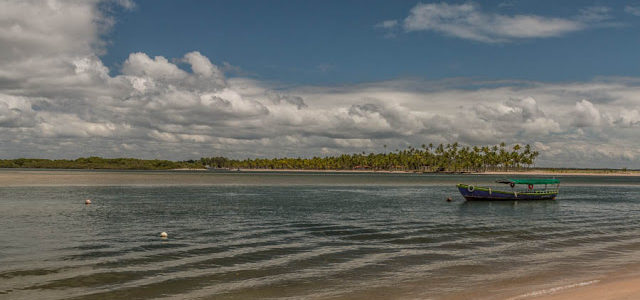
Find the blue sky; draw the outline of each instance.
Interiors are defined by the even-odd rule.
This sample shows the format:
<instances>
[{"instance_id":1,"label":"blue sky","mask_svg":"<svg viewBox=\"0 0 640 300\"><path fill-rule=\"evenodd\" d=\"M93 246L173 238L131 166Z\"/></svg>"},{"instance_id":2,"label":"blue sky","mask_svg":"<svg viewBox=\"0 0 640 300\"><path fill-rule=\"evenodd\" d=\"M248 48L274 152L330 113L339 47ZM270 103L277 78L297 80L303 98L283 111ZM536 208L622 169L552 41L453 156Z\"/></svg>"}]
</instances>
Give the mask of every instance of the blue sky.
<instances>
[{"instance_id":1,"label":"blue sky","mask_svg":"<svg viewBox=\"0 0 640 300\"><path fill-rule=\"evenodd\" d=\"M358 152L376 152L432 143L459 143L463 145L530 144L541 153L537 166L640 168L640 2L580 1L481 1L473 2L357 1L187 1L103 0L72 1L6 0L0 2L0 158L36 157L71 158L91 156L153 158L180 160L221 155L234 158L333 155Z\"/></svg>"},{"instance_id":2,"label":"blue sky","mask_svg":"<svg viewBox=\"0 0 640 300\"><path fill-rule=\"evenodd\" d=\"M640 62L636 57L640 50L639 18L625 11L628 2L587 1L484 1L475 4L480 12L487 14L526 15L572 19L591 7L608 7L607 20L591 23L593 27L548 38L526 38L494 43L479 42L431 31L406 32L401 29L394 30L394 37L389 37L386 30L374 26L385 20L401 20L407 17L411 9L420 2L414 1L327 1L319 2L297 1L136 1L136 8L130 11L119 11L116 16L118 21L107 38L111 41L103 61L114 73L131 52L139 51L167 57L179 57L186 52L197 50L217 63L226 62L243 70L252 77L292 84L338 84L375 81L409 77L436 79L454 77L474 77L486 79L522 79L544 81L566 81L587 80L600 76L639 76ZM450 2L463 4L468 2Z\"/></svg>"}]
</instances>

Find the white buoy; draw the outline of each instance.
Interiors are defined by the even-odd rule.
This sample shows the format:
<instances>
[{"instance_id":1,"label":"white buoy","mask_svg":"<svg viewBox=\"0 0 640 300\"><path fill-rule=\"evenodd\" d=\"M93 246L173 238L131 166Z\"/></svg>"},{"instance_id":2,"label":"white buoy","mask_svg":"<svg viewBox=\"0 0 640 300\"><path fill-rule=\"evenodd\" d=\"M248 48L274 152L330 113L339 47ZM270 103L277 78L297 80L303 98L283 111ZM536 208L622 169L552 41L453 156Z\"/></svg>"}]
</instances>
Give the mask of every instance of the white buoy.
<instances>
[{"instance_id":1,"label":"white buoy","mask_svg":"<svg viewBox=\"0 0 640 300\"><path fill-rule=\"evenodd\" d=\"M91 204L91 200L90 199L86 199L85 202L86 205Z\"/></svg>"},{"instance_id":2,"label":"white buoy","mask_svg":"<svg viewBox=\"0 0 640 300\"><path fill-rule=\"evenodd\" d=\"M160 234L161 238L166 239L168 236L169 235L165 232L163 232Z\"/></svg>"}]
</instances>

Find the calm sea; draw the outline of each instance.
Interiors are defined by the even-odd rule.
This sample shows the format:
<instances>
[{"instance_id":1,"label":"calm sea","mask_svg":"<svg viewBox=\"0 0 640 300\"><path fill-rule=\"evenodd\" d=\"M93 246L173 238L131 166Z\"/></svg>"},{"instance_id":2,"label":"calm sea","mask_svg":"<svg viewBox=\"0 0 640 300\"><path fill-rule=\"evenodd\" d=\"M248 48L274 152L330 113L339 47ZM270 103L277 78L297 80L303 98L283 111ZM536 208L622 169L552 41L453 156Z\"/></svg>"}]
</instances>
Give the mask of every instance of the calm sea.
<instances>
[{"instance_id":1,"label":"calm sea","mask_svg":"<svg viewBox=\"0 0 640 300\"><path fill-rule=\"evenodd\" d=\"M521 299L551 288L605 279L616 274L635 272L640 264L640 177L560 177L562 184L557 201L525 202L465 202L454 187L457 182L489 183L500 176L460 175L292 173L138 172L66 172L79 178L92 177L92 182L56 184L56 171L50 171L51 180L41 184L0 186L0 299L253 299L257 298L294 299ZM168 239L159 238L162 231L168 232ZM83 205L86 198L92 199L93 205ZM99 178L111 178L105 184Z\"/></svg>"}]
</instances>

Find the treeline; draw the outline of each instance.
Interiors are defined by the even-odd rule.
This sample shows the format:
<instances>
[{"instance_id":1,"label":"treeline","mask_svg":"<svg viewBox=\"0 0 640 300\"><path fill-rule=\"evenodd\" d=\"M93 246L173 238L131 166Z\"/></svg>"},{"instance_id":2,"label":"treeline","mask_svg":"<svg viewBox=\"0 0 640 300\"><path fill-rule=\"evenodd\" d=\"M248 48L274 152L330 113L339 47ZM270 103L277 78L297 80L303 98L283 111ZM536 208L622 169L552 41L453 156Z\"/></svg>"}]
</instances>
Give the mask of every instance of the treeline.
<instances>
[{"instance_id":1,"label":"treeline","mask_svg":"<svg viewBox=\"0 0 640 300\"><path fill-rule=\"evenodd\" d=\"M398 150L382 153L361 153L336 156L305 158L281 158L263 159L259 158L239 160L222 157L204 157L199 160L178 161L160 160L148 160L129 158L111 158L91 157L68 160L31 159L25 158L6 160L0 160L0 168L38 168L61 169L106 169L139 170L200 169L206 168L229 169L287 169L310 170L380 170L403 171L432 172L467 172L519 170L525 168L531 168L539 154L531 149L530 145L521 146L517 144L509 149L502 143L498 145L478 147L461 146L457 143L442 145L423 145L419 148L410 147L404 150Z\"/></svg>"},{"instance_id":2,"label":"treeline","mask_svg":"<svg viewBox=\"0 0 640 300\"><path fill-rule=\"evenodd\" d=\"M109 169L132 170L162 170L186 168L195 169L204 168L200 161L177 161L177 162L166 160L148 160L129 158L113 158L113 159L97 157L89 157L85 158L80 158L73 160L66 160L32 159L24 158L8 160L0 160L0 168L36 168L59 169Z\"/></svg>"},{"instance_id":3,"label":"treeline","mask_svg":"<svg viewBox=\"0 0 640 300\"><path fill-rule=\"evenodd\" d=\"M201 164L212 168L245 169L292 169L315 170L394 170L432 172L466 172L519 170L523 168L530 168L540 153L532 150L530 145L521 146L517 144L508 150L504 142L498 145L477 147L460 146L457 142L452 144L423 145L419 148L410 147L404 150L397 150L387 153L360 153L356 154L325 157L301 158L248 159L242 160L230 159L222 157L201 158Z\"/></svg>"}]
</instances>

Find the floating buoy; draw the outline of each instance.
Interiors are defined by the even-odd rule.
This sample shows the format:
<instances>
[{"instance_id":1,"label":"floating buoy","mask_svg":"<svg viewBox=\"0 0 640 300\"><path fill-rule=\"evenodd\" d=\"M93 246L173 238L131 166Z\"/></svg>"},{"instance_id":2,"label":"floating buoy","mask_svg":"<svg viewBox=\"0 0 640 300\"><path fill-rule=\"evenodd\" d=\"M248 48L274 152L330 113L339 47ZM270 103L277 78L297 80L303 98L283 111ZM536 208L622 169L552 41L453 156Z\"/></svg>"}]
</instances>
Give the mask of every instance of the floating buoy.
<instances>
[{"instance_id":1,"label":"floating buoy","mask_svg":"<svg viewBox=\"0 0 640 300\"><path fill-rule=\"evenodd\" d=\"M86 199L85 202L86 205L91 204L91 200L90 199Z\"/></svg>"},{"instance_id":2,"label":"floating buoy","mask_svg":"<svg viewBox=\"0 0 640 300\"><path fill-rule=\"evenodd\" d=\"M161 238L166 239L168 236L169 235L165 232L162 232L160 235Z\"/></svg>"},{"instance_id":3,"label":"floating buoy","mask_svg":"<svg viewBox=\"0 0 640 300\"><path fill-rule=\"evenodd\" d=\"M449 196L446 200L447 202L451 202L452 200L451 196L450 198Z\"/></svg>"}]
</instances>

